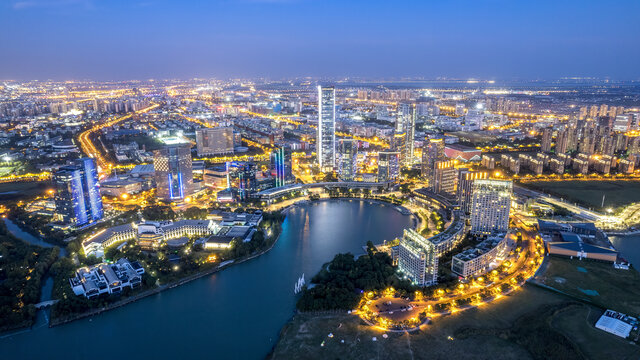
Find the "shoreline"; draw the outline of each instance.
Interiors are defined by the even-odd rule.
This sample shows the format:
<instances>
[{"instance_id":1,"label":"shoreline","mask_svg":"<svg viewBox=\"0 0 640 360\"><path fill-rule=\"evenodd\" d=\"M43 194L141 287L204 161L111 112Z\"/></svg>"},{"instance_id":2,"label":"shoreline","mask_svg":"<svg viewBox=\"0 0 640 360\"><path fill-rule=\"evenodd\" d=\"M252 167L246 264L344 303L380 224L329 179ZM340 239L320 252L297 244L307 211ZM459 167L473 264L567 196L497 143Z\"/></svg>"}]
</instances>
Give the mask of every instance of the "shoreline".
<instances>
[{"instance_id":1,"label":"shoreline","mask_svg":"<svg viewBox=\"0 0 640 360\"><path fill-rule=\"evenodd\" d=\"M216 267L190 275L186 277L165 285L147 290L99 309L95 309L60 320L54 319L50 319L48 327L51 328L73 322L74 321L89 317L121 307L139 300L188 283L208 275L211 275L234 265L244 263L262 255L270 251L276 244L280 238L281 233L278 235L272 244L267 248L246 258L234 261L223 266L219 265Z\"/></svg>"},{"instance_id":2,"label":"shoreline","mask_svg":"<svg viewBox=\"0 0 640 360\"><path fill-rule=\"evenodd\" d=\"M47 326L51 328L103 313L129 304L142 299L185 284L206 276L214 274L236 264L240 264L258 257L270 251L276 244L280 238L280 233L268 248L243 259L236 260L223 266L219 266L200 272L196 273L170 283L153 288L120 300L105 307L94 309L62 319L50 318ZM397 205L391 202L379 199L374 199L355 197L342 197L338 198L326 198L314 200L302 199L279 210L285 217L292 208L303 203L310 203L322 201L349 200L365 201L376 204L387 205L400 208L406 211L419 223L419 216L402 205ZM15 328L4 333L22 330L27 331L32 330L30 326ZM288 323L297 312L294 308L294 312L287 322Z\"/></svg>"}]
</instances>

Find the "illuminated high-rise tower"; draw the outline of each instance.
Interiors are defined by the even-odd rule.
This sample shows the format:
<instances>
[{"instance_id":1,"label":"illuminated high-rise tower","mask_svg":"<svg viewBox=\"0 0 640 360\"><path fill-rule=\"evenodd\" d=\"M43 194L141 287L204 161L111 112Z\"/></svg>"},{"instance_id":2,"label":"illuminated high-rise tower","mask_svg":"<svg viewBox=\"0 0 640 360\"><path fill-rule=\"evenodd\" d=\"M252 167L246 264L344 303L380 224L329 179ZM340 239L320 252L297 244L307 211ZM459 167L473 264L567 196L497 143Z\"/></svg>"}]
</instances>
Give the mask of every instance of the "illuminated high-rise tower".
<instances>
[{"instance_id":1,"label":"illuminated high-rise tower","mask_svg":"<svg viewBox=\"0 0 640 360\"><path fill-rule=\"evenodd\" d=\"M472 185L471 224L471 232L476 233L490 233L494 231L498 231L503 232L508 230L512 190L513 186L511 181L479 179L474 181Z\"/></svg>"},{"instance_id":2,"label":"illuminated high-rise tower","mask_svg":"<svg viewBox=\"0 0 640 360\"><path fill-rule=\"evenodd\" d=\"M423 177L427 179L429 187L433 187L435 172L436 164L437 162L446 160L446 157L444 151L445 148L444 139L440 138L433 138L425 141L423 148L422 161L422 167L421 172Z\"/></svg>"},{"instance_id":3,"label":"illuminated high-rise tower","mask_svg":"<svg viewBox=\"0 0 640 360\"><path fill-rule=\"evenodd\" d=\"M482 172L472 171L468 169L460 169L458 176L458 180L456 192L458 204L460 205L460 209L466 214L471 212L471 207L473 183L476 180L488 179L488 172Z\"/></svg>"},{"instance_id":4,"label":"illuminated high-rise tower","mask_svg":"<svg viewBox=\"0 0 640 360\"><path fill-rule=\"evenodd\" d=\"M275 177L275 187L280 187L289 184L293 183L295 179L292 173L292 167L291 150L289 147L283 146L276 149L272 151L271 156L271 169L272 173Z\"/></svg>"},{"instance_id":5,"label":"illuminated high-rise tower","mask_svg":"<svg viewBox=\"0 0 640 360\"><path fill-rule=\"evenodd\" d=\"M396 125L394 139L394 149L400 152L401 165L405 167L412 167L414 160L413 156L414 152L415 125L417 113L415 104L403 103L399 103L397 106L397 112Z\"/></svg>"},{"instance_id":6,"label":"illuminated high-rise tower","mask_svg":"<svg viewBox=\"0 0 640 360\"><path fill-rule=\"evenodd\" d=\"M99 189L98 174L95 160L91 158L77 159L74 165L61 167L54 175L54 180L56 187L56 195L55 199L56 209L56 218L63 223L74 226L79 227L101 219L103 215L102 201Z\"/></svg>"},{"instance_id":7,"label":"illuminated high-rise tower","mask_svg":"<svg viewBox=\"0 0 640 360\"><path fill-rule=\"evenodd\" d=\"M335 108L335 88L318 86L318 119L316 149L318 164L322 172L332 172L335 168L335 164L336 156L335 151L336 147L335 140L335 123L336 119Z\"/></svg>"},{"instance_id":8,"label":"illuminated high-rise tower","mask_svg":"<svg viewBox=\"0 0 640 360\"><path fill-rule=\"evenodd\" d=\"M180 201L193 194L193 184L192 161L190 144L172 144L154 152L154 161L155 177L157 188L157 197L165 201Z\"/></svg>"},{"instance_id":9,"label":"illuminated high-rise tower","mask_svg":"<svg viewBox=\"0 0 640 360\"><path fill-rule=\"evenodd\" d=\"M339 153L340 157L339 176L341 180L346 181L353 181L355 177L356 171L357 149L357 140L351 139L341 139L339 142Z\"/></svg>"},{"instance_id":10,"label":"illuminated high-rise tower","mask_svg":"<svg viewBox=\"0 0 640 360\"><path fill-rule=\"evenodd\" d=\"M399 173L399 161L400 153L396 151L380 151L378 155L378 182L384 182L397 180Z\"/></svg>"}]
</instances>

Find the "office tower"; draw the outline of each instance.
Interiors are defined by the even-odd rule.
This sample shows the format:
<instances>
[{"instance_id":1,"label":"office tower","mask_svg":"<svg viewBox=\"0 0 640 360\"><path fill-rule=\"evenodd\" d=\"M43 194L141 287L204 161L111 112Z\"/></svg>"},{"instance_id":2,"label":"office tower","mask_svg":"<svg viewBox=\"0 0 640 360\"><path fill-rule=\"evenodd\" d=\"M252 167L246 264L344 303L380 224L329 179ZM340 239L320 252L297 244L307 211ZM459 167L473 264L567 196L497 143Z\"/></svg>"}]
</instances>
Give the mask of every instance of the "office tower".
<instances>
[{"instance_id":1,"label":"office tower","mask_svg":"<svg viewBox=\"0 0 640 360\"><path fill-rule=\"evenodd\" d=\"M405 133L405 126L409 121L411 114L411 104L407 103L401 103L403 102L397 104L395 133Z\"/></svg>"},{"instance_id":2,"label":"office tower","mask_svg":"<svg viewBox=\"0 0 640 360\"><path fill-rule=\"evenodd\" d=\"M472 171L468 169L460 169L458 176L458 180L456 192L457 201L460 208L465 214L469 214L471 210L472 192L473 188L472 187L474 181L479 180L488 179L488 173L484 172Z\"/></svg>"},{"instance_id":3,"label":"office tower","mask_svg":"<svg viewBox=\"0 0 640 360\"><path fill-rule=\"evenodd\" d=\"M324 87L318 86L318 129L316 145L317 149L316 151L319 166L321 171L326 172L332 172L335 167L335 150L336 146L335 141L335 87Z\"/></svg>"},{"instance_id":4,"label":"office tower","mask_svg":"<svg viewBox=\"0 0 640 360\"><path fill-rule=\"evenodd\" d=\"M395 151L380 151L378 158L378 182L382 182L393 181L397 179L399 175L399 152Z\"/></svg>"},{"instance_id":5,"label":"office tower","mask_svg":"<svg viewBox=\"0 0 640 360\"><path fill-rule=\"evenodd\" d=\"M401 152L401 165L410 168L414 162L414 153L415 131L417 112L415 104L403 103L398 103L398 117L396 121L396 137L398 137L397 141L402 143L402 147L396 147L396 150Z\"/></svg>"},{"instance_id":6,"label":"office tower","mask_svg":"<svg viewBox=\"0 0 640 360\"><path fill-rule=\"evenodd\" d=\"M270 159L271 159L271 169L272 173L275 177L275 187L280 187L294 182L294 178L292 173L291 152L291 148L284 146L276 149L272 151Z\"/></svg>"},{"instance_id":7,"label":"office tower","mask_svg":"<svg viewBox=\"0 0 640 360\"><path fill-rule=\"evenodd\" d=\"M590 108L589 114L589 118L594 119L598 116L598 109L597 105L592 105Z\"/></svg>"},{"instance_id":8,"label":"office tower","mask_svg":"<svg viewBox=\"0 0 640 360\"><path fill-rule=\"evenodd\" d=\"M218 127L216 128L210 128L200 129L196 131L197 152L198 156L219 155L233 154L234 150L234 133L232 127Z\"/></svg>"},{"instance_id":9,"label":"office tower","mask_svg":"<svg viewBox=\"0 0 640 360\"><path fill-rule=\"evenodd\" d=\"M433 170L433 181L429 181L429 188L435 193L447 196L451 196L455 195L455 185L457 173L454 162L451 159L446 161L436 161Z\"/></svg>"},{"instance_id":10,"label":"office tower","mask_svg":"<svg viewBox=\"0 0 640 360\"><path fill-rule=\"evenodd\" d=\"M256 174L255 164L249 162L241 165L241 166L237 172L236 175L238 179L238 190L240 198L243 201L247 200L251 194L257 191Z\"/></svg>"},{"instance_id":11,"label":"office tower","mask_svg":"<svg viewBox=\"0 0 640 360\"><path fill-rule=\"evenodd\" d=\"M553 129L551 128L545 128L543 131L541 143L541 151L546 152L550 152L551 150L552 137Z\"/></svg>"},{"instance_id":12,"label":"office tower","mask_svg":"<svg viewBox=\"0 0 640 360\"><path fill-rule=\"evenodd\" d=\"M357 140L351 139L341 139L339 142L339 153L340 157L339 176L340 180L345 181L353 181L355 177L356 173L357 149Z\"/></svg>"},{"instance_id":13,"label":"office tower","mask_svg":"<svg viewBox=\"0 0 640 360\"><path fill-rule=\"evenodd\" d=\"M404 160L405 151L406 145L406 134L402 133L398 133L396 132L393 136L390 146L390 150L395 151L399 153L399 160L400 164L403 164Z\"/></svg>"},{"instance_id":14,"label":"office tower","mask_svg":"<svg viewBox=\"0 0 640 360\"><path fill-rule=\"evenodd\" d=\"M426 178L430 185L433 182L434 168L436 162L447 159L444 153L444 139L428 139L423 146L422 163L421 175Z\"/></svg>"},{"instance_id":15,"label":"office tower","mask_svg":"<svg viewBox=\"0 0 640 360\"><path fill-rule=\"evenodd\" d=\"M100 194L99 188L97 167L94 159L90 158L83 158L75 161L73 165L61 167L54 175L54 180L57 191L55 196L56 214L56 219L67 225L78 227L100 220L103 216L102 200Z\"/></svg>"},{"instance_id":16,"label":"office tower","mask_svg":"<svg viewBox=\"0 0 640 360\"><path fill-rule=\"evenodd\" d=\"M154 152L154 159L155 177L157 189L157 197L165 201L180 201L193 194L193 185L192 162L191 152L189 144L172 144Z\"/></svg>"},{"instance_id":17,"label":"office tower","mask_svg":"<svg viewBox=\"0 0 640 360\"><path fill-rule=\"evenodd\" d=\"M490 233L494 231L507 231L509 224L509 217L512 189L512 182L499 180L474 180L472 187L471 224L471 232L476 233Z\"/></svg>"},{"instance_id":18,"label":"office tower","mask_svg":"<svg viewBox=\"0 0 640 360\"><path fill-rule=\"evenodd\" d=\"M405 229L402 237L400 240L398 248L398 267L401 273L413 283L419 286L428 286L437 284L438 264L438 259L435 245L423 237L412 229Z\"/></svg>"}]
</instances>

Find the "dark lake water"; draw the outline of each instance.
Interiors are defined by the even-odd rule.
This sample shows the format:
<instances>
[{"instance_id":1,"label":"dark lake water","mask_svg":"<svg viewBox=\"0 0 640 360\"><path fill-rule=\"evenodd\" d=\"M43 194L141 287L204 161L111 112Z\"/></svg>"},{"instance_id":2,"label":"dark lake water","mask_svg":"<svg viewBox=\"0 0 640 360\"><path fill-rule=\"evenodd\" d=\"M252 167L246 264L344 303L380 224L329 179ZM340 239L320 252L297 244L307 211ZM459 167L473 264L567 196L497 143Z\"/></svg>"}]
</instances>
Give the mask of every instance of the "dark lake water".
<instances>
[{"instance_id":1,"label":"dark lake water","mask_svg":"<svg viewBox=\"0 0 640 360\"><path fill-rule=\"evenodd\" d=\"M614 246L622 255L625 259L631 262L634 267L638 270L640 270L640 235L634 235L632 236L610 236L610 239Z\"/></svg>"},{"instance_id":2,"label":"dark lake water","mask_svg":"<svg viewBox=\"0 0 640 360\"><path fill-rule=\"evenodd\" d=\"M267 355L276 341L281 328L293 314L295 306L294 283L304 273L307 281L328 261L336 254L342 252L363 253L362 246L369 240L378 243L400 236L403 229L413 225L411 216L403 215L392 206L353 200L323 201L297 206L291 209L283 225L283 233L272 250L258 258L114 310L53 328L41 327L0 338L0 359L112 359L120 357L145 359L150 358L171 358L260 359Z\"/></svg>"}]
</instances>

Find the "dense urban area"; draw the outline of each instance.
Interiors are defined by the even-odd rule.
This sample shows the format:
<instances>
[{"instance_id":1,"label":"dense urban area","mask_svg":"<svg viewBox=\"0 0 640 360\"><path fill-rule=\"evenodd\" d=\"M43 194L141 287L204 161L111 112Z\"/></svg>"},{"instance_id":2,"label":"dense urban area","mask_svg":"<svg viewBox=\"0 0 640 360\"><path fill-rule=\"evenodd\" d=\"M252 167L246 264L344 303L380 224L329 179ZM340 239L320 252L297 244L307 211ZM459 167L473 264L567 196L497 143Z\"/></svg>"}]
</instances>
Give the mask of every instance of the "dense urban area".
<instances>
[{"instance_id":1,"label":"dense urban area","mask_svg":"<svg viewBox=\"0 0 640 360\"><path fill-rule=\"evenodd\" d=\"M637 240L640 233L640 83L569 77L554 81L497 82L473 79L399 79L393 80L296 78L284 80L244 79L221 80L209 79L102 82L90 81L5 81L0 83L0 255L0 331L0 347L17 332L39 326L38 313L46 316L45 327L67 326L80 319L109 316L109 312L209 275L255 262L277 247L295 208L327 202L345 204L360 201L391 208L411 221L397 236L378 243L363 238L361 252L332 254L311 274L294 274L298 280L283 297L295 297L296 307L282 310L291 318L272 345L271 358L406 358L408 352L429 348L440 356L481 348L489 354L518 350L534 358L603 358L611 347L618 358L640 357L638 322L640 311L640 281L637 250L618 249L618 239ZM295 241L305 242L307 232L300 232ZM249 278L241 286L252 286Z\"/></svg>"}]
</instances>

